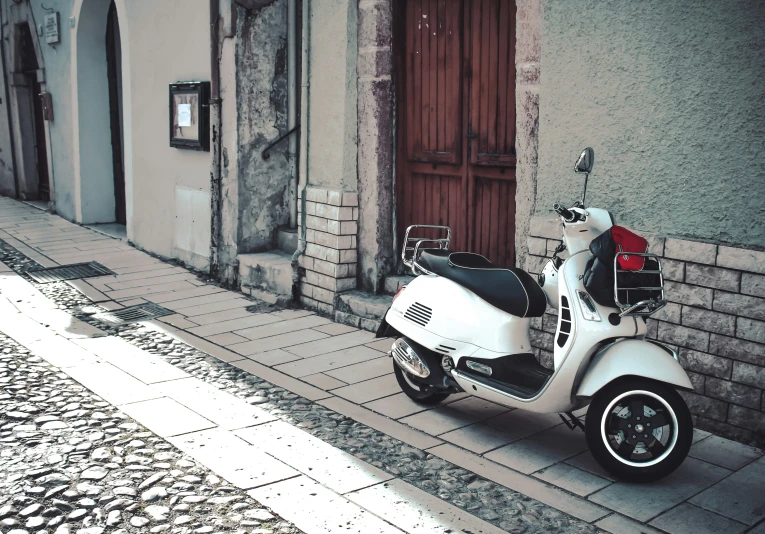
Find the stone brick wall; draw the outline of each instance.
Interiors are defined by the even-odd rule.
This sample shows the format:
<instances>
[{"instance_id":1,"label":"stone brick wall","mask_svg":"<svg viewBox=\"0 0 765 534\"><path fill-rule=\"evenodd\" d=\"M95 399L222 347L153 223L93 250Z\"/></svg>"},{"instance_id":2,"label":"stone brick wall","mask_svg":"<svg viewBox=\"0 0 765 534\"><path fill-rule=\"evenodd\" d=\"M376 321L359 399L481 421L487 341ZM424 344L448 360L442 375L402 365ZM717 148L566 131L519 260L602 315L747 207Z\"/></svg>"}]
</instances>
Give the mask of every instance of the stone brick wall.
<instances>
[{"instance_id":1,"label":"stone brick wall","mask_svg":"<svg viewBox=\"0 0 765 534\"><path fill-rule=\"evenodd\" d=\"M306 248L304 254L299 257L300 301L305 306L329 314L334 312L335 295L356 288L358 198L358 194L310 186L305 191L305 205L299 200L299 239L303 238L302 218L305 217L305 230Z\"/></svg>"},{"instance_id":2,"label":"stone brick wall","mask_svg":"<svg viewBox=\"0 0 765 534\"><path fill-rule=\"evenodd\" d=\"M646 236L650 242L649 251L661 256L665 277L665 293L669 304L648 320L648 337L659 341L675 349L694 386L695 392L682 392L693 414L696 426L736 440L761 446L765 445L765 303L765 252L657 236ZM561 230L557 220L534 217L528 242L530 252L524 267L531 273L537 274L560 242ZM542 362L552 367L553 336L557 325L556 313L548 307L547 315L533 322L532 341Z\"/></svg>"}]
</instances>

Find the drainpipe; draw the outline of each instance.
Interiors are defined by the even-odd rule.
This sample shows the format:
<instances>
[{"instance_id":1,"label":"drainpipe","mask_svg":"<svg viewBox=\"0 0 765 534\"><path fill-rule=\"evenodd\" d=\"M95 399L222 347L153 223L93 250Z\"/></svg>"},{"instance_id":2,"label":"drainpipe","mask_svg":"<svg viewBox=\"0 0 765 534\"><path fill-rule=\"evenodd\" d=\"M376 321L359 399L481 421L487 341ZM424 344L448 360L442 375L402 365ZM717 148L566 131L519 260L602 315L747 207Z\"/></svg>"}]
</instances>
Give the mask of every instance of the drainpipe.
<instances>
[{"instance_id":1,"label":"drainpipe","mask_svg":"<svg viewBox=\"0 0 765 534\"><path fill-rule=\"evenodd\" d=\"M288 58L288 131L293 131L296 125L296 84L297 80L296 71L296 57L297 53L296 40L297 29L296 0L288 0L288 18L287 22ZM290 228L295 229L297 225L297 192L296 145L295 135L290 135L289 140L289 196Z\"/></svg>"},{"instance_id":2,"label":"drainpipe","mask_svg":"<svg viewBox=\"0 0 765 534\"><path fill-rule=\"evenodd\" d=\"M211 231L210 254L210 277L217 280L220 273L219 248L221 236L221 152L222 148L221 131L220 68L220 49L219 30L220 8L219 0L210 0L210 56L211 66L210 117L212 141L211 196Z\"/></svg>"},{"instance_id":3,"label":"drainpipe","mask_svg":"<svg viewBox=\"0 0 765 534\"><path fill-rule=\"evenodd\" d=\"M5 43L4 39L5 35L5 22L3 19L4 10L0 5L0 65L3 70L4 87L6 99L6 110L8 122L8 126L10 137L11 159L15 194L15 198L19 199L19 188L16 161L15 142L13 134L13 126L11 116L10 97L10 87L8 81L9 72L6 67Z\"/></svg>"},{"instance_id":4,"label":"drainpipe","mask_svg":"<svg viewBox=\"0 0 765 534\"><path fill-rule=\"evenodd\" d=\"M310 37L310 13L309 6L310 0L302 0L302 19L301 82L301 114L299 160L299 174L301 178L301 211L304 215L301 221L301 237L298 248L292 256L293 267L299 258L305 251L307 243L306 236L306 219L305 215L306 197L306 189L309 177L308 166L309 143L308 136L310 124L309 117L309 79L310 67L309 63ZM298 271L296 267L293 271L293 287L299 287L299 278Z\"/></svg>"}]
</instances>

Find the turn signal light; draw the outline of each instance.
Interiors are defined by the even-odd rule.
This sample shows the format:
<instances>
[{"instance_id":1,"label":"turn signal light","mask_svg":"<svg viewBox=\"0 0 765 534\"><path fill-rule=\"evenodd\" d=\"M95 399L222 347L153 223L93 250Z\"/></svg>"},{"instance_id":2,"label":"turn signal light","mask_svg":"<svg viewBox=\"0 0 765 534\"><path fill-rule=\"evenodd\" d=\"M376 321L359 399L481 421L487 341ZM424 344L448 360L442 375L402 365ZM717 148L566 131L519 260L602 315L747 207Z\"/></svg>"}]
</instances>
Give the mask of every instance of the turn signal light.
<instances>
[{"instance_id":1,"label":"turn signal light","mask_svg":"<svg viewBox=\"0 0 765 534\"><path fill-rule=\"evenodd\" d=\"M400 287L397 291L393 297L392 302L396 302L395 301L403 291L406 287L406 285Z\"/></svg>"}]
</instances>

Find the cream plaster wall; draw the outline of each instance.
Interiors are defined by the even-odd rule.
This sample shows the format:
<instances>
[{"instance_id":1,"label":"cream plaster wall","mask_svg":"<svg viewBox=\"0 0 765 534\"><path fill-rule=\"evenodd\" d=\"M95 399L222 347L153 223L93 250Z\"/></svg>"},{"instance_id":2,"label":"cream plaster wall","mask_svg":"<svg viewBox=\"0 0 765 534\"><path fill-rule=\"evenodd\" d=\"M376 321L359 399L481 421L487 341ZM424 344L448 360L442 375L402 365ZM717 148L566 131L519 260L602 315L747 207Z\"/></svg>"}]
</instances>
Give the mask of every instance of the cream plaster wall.
<instances>
[{"instance_id":1,"label":"cream plaster wall","mask_svg":"<svg viewBox=\"0 0 765 534\"><path fill-rule=\"evenodd\" d=\"M211 156L209 152L198 152L169 148L168 105L168 84L178 81L210 80L209 41L209 3L205 0L163 0L148 2L127 2L127 30L122 29L122 40L129 43L129 58L123 57L124 68L129 70L130 112L126 107L126 131L131 131L132 158L130 171L133 187L131 236L136 245L163 256L179 257L199 268L207 268L207 254L199 256L202 247L185 239L184 226L190 213L196 229L210 231L209 199ZM177 207L175 198L189 199L189 204ZM182 194L176 193L179 188L184 190Z\"/></svg>"},{"instance_id":2,"label":"cream plaster wall","mask_svg":"<svg viewBox=\"0 0 765 534\"><path fill-rule=\"evenodd\" d=\"M706 240L765 247L765 15L765 3L746 0L677 2L654 0L635 2L592 0L551 0L544 2L544 22L542 42L537 213L546 213L557 199L569 203L581 194L582 178L572 174L573 162L581 149L591 145L595 151L595 171L590 180L588 203L613 210L618 220L635 229Z\"/></svg>"}]
</instances>

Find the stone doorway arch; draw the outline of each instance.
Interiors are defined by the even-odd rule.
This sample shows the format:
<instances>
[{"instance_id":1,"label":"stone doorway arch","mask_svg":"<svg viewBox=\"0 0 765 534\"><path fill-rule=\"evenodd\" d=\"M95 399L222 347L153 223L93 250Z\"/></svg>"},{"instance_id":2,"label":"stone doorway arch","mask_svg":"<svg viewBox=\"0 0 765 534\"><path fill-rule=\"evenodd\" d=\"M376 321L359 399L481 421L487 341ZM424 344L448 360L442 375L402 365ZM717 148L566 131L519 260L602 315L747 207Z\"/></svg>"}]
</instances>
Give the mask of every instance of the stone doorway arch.
<instances>
[{"instance_id":1,"label":"stone doorway arch","mask_svg":"<svg viewBox=\"0 0 765 534\"><path fill-rule=\"evenodd\" d=\"M124 0L76 0L73 9L75 24L71 53L75 207L76 221L86 224L124 222L131 238L132 201L131 128L129 48L126 6ZM115 190L115 175L121 170L124 175L124 191ZM118 46L117 54L107 55L108 46ZM112 68L112 83L116 80L120 88L110 87L109 73ZM124 202L124 210L118 214L119 202Z\"/></svg>"}]
</instances>

